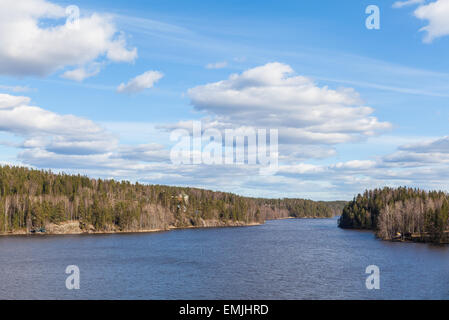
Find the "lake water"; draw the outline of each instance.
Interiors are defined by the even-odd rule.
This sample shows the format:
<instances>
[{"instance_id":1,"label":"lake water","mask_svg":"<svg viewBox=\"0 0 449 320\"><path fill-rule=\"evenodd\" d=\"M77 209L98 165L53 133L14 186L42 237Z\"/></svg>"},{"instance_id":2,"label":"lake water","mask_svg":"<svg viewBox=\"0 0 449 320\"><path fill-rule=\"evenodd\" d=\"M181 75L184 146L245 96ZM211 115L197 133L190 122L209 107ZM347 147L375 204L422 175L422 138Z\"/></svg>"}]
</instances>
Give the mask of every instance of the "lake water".
<instances>
[{"instance_id":1,"label":"lake water","mask_svg":"<svg viewBox=\"0 0 449 320\"><path fill-rule=\"evenodd\" d=\"M237 228L179 230L161 233L65 236L24 236L0 237L0 299L6 299L357 299L449 299L449 248L424 244L383 242L376 239L372 233L338 229L336 219L315 220L314 219L270 221L261 226ZM365 284L366 277L365 270L368 265L377 265L380 269L380 290L367 290ZM67 290L65 284L66 277L65 270L68 265L77 265L80 270L80 290Z\"/></svg>"}]
</instances>

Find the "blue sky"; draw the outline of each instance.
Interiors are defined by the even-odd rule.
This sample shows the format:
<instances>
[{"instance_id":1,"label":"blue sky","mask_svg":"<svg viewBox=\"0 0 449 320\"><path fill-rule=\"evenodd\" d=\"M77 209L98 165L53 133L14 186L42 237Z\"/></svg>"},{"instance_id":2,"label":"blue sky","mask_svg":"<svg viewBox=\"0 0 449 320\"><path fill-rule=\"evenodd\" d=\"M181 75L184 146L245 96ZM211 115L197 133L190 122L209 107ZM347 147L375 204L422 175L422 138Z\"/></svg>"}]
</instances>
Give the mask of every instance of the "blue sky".
<instances>
[{"instance_id":1,"label":"blue sky","mask_svg":"<svg viewBox=\"0 0 449 320\"><path fill-rule=\"evenodd\" d=\"M402 6L392 1L112 1L47 1L41 0L7 1L1 9L0 44L0 117L0 162L84 174L91 176L153 183L194 186L255 196L274 197L305 197L319 200L348 199L367 188L406 185L429 189L448 189L449 140L447 130L449 119L449 22L449 0L405 1ZM251 167L172 165L167 156L173 144L169 139L171 130L190 120L198 120L218 128L250 126L279 129L280 167L274 176L260 176ZM380 31L365 28L365 8L372 3L380 7ZM76 5L81 13L80 30L64 29L66 6ZM263 76L265 82L258 88L236 88L233 73L239 81ZM145 73L148 77L131 80ZM25 97L18 103L14 102L16 97Z\"/></svg>"}]
</instances>

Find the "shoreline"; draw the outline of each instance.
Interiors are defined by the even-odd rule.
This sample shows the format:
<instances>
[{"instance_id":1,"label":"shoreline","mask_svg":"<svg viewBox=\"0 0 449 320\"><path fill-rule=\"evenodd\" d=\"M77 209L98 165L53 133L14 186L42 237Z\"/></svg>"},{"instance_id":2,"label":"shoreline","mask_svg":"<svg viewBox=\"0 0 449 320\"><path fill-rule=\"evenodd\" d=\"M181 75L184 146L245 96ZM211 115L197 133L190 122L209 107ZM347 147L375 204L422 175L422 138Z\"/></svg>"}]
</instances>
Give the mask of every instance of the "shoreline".
<instances>
[{"instance_id":1,"label":"shoreline","mask_svg":"<svg viewBox=\"0 0 449 320\"><path fill-rule=\"evenodd\" d=\"M374 235L375 238L380 241L392 243L415 243L422 244L443 245L441 246L449 245L449 231L444 232L445 234L444 238L441 239L440 242L433 241L433 237L428 233L408 235L406 236L394 238L384 238L377 236L376 231L371 229L361 228L352 228L338 227L344 230L361 231L368 232Z\"/></svg>"},{"instance_id":2,"label":"shoreline","mask_svg":"<svg viewBox=\"0 0 449 320\"><path fill-rule=\"evenodd\" d=\"M214 225L198 226L186 226L182 227L170 226L167 228L143 229L137 230L127 230L105 231L91 231L59 232L32 233L24 230L19 230L7 233L1 232L0 237L15 236L34 236L38 237L47 236L54 236L77 235L101 235L124 234L153 233L162 232L167 232L175 230L200 229L226 228L250 227L263 225L266 222L251 222L249 223L218 224ZM65 224L72 223L76 223L72 221Z\"/></svg>"},{"instance_id":3,"label":"shoreline","mask_svg":"<svg viewBox=\"0 0 449 320\"><path fill-rule=\"evenodd\" d=\"M16 231L4 233L5 232L0 232L0 237L15 236L53 236L62 235L60 236L69 235L98 235L121 234L147 233L168 232L174 230L199 229L218 228L227 228L250 227L263 225L268 221L286 220L295 219L332 219L332 217L281 217L283 218L268 219L262 222L248 222L248 223L236 221L229 222L217 221L214 220L210 221L204 221L205 225L199 226L181 226L183 227L169 226L166 228L143 229L135 230L128 230L94 231L95 230L84 231L80 229L73 231L75 224L79 228L79 221L69 221L56 225L50 226L50 230L56 227L58 231L52 231L41 233L32 233L22 229ZM58 228L62 228L72 225L72 231L59 230Z\"/></svg>"}]
</instances>

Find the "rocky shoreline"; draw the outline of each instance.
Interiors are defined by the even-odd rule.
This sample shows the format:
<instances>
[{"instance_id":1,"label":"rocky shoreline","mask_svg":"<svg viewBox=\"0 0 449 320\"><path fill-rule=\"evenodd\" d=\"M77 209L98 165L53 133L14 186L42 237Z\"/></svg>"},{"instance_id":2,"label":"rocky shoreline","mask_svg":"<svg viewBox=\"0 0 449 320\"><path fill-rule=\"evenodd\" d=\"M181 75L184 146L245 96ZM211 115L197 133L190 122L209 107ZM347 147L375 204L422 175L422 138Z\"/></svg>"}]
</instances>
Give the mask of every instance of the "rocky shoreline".
<instances>
[{"instance_id":1,"label":"rocky shoreline","mask_svg":"<svg viewBox=\"0 0 449 320\"><path fill-rule=\"evenodd\" d=\"M407 242L424 243L445 244L449 244L449 232L447 231L443 233L443 234L439 240L440 241L435 241L435 236L429 233L418 233L399 235L391 239L381 239L384 240L396 242Z\"/></svg>"},{"instance_id":2,"label":"rocky shoreline","mask_svg":"<svg viewBox=\"0 0 449 320\"><path fill-rule=\"evenodd\" d=\"M245 227L261 225L264 223L254 222L230 221L208 220L202 220L199 225L174 226L170 225L165 228L143 229L129 229L121 230L111 227L111 230L103 230L99 231L90 226L86 229L81 229L79 221L70 221L57 224L48 224L45 229L45 232L33 232L24 229L7 232L0 232L0 236L30 235L31 236L56 235L83 235L106 234L138 233L143 233L164 232L173 230L184 229L216 228L235 227Z\"/></svg>"}]
</instances>

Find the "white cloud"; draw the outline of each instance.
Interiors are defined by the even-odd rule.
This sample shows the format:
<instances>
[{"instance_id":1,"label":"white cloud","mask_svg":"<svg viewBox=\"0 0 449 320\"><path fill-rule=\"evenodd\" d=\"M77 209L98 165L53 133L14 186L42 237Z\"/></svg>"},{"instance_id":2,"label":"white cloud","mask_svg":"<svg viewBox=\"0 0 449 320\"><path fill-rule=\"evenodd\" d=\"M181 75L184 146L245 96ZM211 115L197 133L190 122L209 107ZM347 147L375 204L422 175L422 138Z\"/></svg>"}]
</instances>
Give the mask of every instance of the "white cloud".
<instances>
[{"instance_id":1,"label":"white cloud","mask_svg":"<svg viewBox=\"0 0 449 320\"><path fill-rule=\"evenodd\" d=\"M320 174L326 171L326 167L322 166L315 165L303 163L299 163L299 164L283 166L278 171L282 174L294 174L298 175L313 174Z\"/></svg>"},{"instance_id":2,"label":"white cloud","mask_svg":"<svg viewBox=\"0 0 449 320\"><path fill-rule=\"evenodd\" d=\"M206 65L206 68L209 69L221 69L227 67L228 63L225 61L222 62L210 63Z\"/></svg>"},{"instance_id":3,"label":"white cloud","mask_svg":"<svg viewBox=\"0 0 449 320\"><path fill-rule=\"evenodd\" d=\"M424 42L429 43L435 39L441 37L449 35L449 0L439 0L423 5L422 5L415 10L414 15L419 19L428 21L428 25L419 30L427 32L423 40Z\"/></svg>"},{"instance_id":4,"label":"white cloud","mask_svg":"<svg viewBox=\"0 0 449 320\"><path fill-rule=\"evenodd\" d=\"M432 139L400 146L397 151L384 157L384 161L388 166L403 167L417 167L434 166L440 164L449 164L449 137L445 136L437 139Z\"/></svg>"},{"instance_id":5,"label":"white cloud","mask_svg":"<svg viewBox=\"0 0 449 320\"><path fill-rule=\"evenodd\" d=\"M393 5L392 7L395 8L402 8L408 6L419 4L421 4L425 2L425 0L407 0L405 1L396 1Z\"/></svg>"},{"instance_id":6,"label":"white cloud","mask_svg":"<svg viewBox=\"0 0 449 320\"><path fill-rule=\"evenodd\" d=\"M373 109L364 105L356 91L350 88L331 89L326 86L320 87L307 77L294 75L291 66L275 62L251 69L239 74L233 74L226 80L199 86L189 90L188 94L196 110L205 112L212 117L203 121L208 125L220 128L250 126L260 128L269 128L278 129L281 143L294 144L333 144L353 141L377 134L392 127L388 122L379 122L377 118L372 115Z\"/></svg>"},{"instance_id":7,"label":"white cloud","mask_svg":"<svg viewBox=\"0 0 449 320\"><path fill-rule=\"evenodd\" d=\"M26 92L34 90L26 86L14 86L0 85L0 89L13 92L15 93Z\"/></svg>"},{"instance_id":8,"label":"white cloud","mask_svg":"<svg viewBox=\"0 0 449 320\"><path fill-rule=\"evenodd\" d=\"M24 140L19 143L15 143L14 146L23 150L18 157L26 164L42 167L53 168L105 168L109 170L127 168L134 171L143 166L138 163L169 162L169 150L158 144L145 144L135 146L119 144L118 138L97 124L90 120L72 115L61 115L36 106L32 106L30 98L22 96L15 96L7 94L0 94L0 132L12 134Z\"/></svg>"},{"instance_id":9,"label":"white cloud","mask_svg":"<svg viewBox=\"0 0 449 320\"><path fill-rule=\"evenodd\" d=\"M76 81L81 82L87 78L92 77L96 75L100 72L100 65L96 63L89 66L85 66L75 69L64 72L61 76L63 78Z\"/></svg>"},{"instance_id":10,"label":"white cloud","mask_svg":"<svg viewBox=\"0 0 449 320\"><path fill-rule=\"evenodd\" d=\"M96 61L106 59L115 62L131 62L137 58L137 48L128 49L123 34L118 33L114 25L109 17L95 13L88 15L81 14L78 29L67 23L60 24L61 19L66 20L65 8L45 0L29 0L25 1L9 0L1 0L0 7L0 74L22 76L33 75L44 76L64 68L72 66L84 66ZM66 77L82 79L81 70L76 73L66 73Z\"/></svg>"},{"instance_id":11,"label":"white cloud","mask_svg":"<svg viewBox=\"0 0 449 320\"><path fill-rule=\"evenodd\" d=\"M130 80L127 84L123 83L120 84L117 89L117 92L122 93L138 93L144 91L145 89L152 88L156 82L158 82L164 76L161 72L155 71L148 71Z\"/></svg>"},{"instance_id":12,"label":"white cloud","mask_svg":"<svg viewBox=\"0 0 449 320\"><path fill-rule=\"evenodd\" d=\"M411 144L404 145L399 148L400 150L417 152L418 153L428 153L430 152L445 153L449 154L449 136L423 141Z\"/></svg>"},{"instance_id":13,"label":"white cloud","mask_svg":"<svg viewBox=\"0 0 449 320\"><path fill-rule=\"evenodd\" d=\"M22 96L14 96L7 94L0 94L0 111L3 109L11 109L18 106L23 104L27 104L31 101L30 98Z\"/></svg>"},{"instance_id":14,"label":"white cloud","mask_svg":"<svg viewBox=\"0 0 449 320\"><path fill-rule=\"evenodd\" d=\"M101 128L90 120L70 115L60 115L35 106L30 106L30 98L21 96L14 96L6 94L0 94L0 131L14 134L25 139L22 145L22 148L46 150L67 154L83 154L100 153L108 151L116 145L115 139Z\"/></svg>"},{"instance_id":15,"label":"white cloud","mask_svg":"<svg viewBox=\"0 0 449 320\"><path fill-rule=\"evenodd\" d=\"M169 161L170 157L170 153L168 149L162 145L153 143L149 144L145 144L136 146L121 146L118 151L114 158L118 158L132 160L147 162L165 162Z\"/></svg>"},{"instance_id":16,"label":"white cloud","mask_svg":"<svg viewBox=\"0 0 449 320\"><path fill-rule=\"evenodd\" d=\"M343 162L335 163L337 164L331 166L332 168L339 169L355 170L359 170L364 169L362 170L370 169L374 168L376 166L376 162L371 160L350 160L352 161Z\"/></svg>"},{"instance_id":17,"label":"white cloud","mask_svg":"<svg viewBox=\"0 0 449 320\"><path fill-rule=\"evenodd\" d=\"M337 155L337 153L335 149L331 147L327 146L303 145L283 144L279 146L279 160L283 162L294 162L307 160L318 159L323 159L333 157Z\"/></svg>"}]
</instances>

